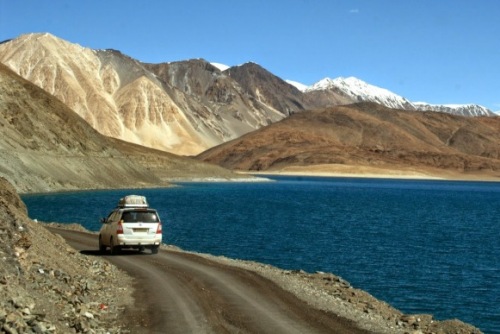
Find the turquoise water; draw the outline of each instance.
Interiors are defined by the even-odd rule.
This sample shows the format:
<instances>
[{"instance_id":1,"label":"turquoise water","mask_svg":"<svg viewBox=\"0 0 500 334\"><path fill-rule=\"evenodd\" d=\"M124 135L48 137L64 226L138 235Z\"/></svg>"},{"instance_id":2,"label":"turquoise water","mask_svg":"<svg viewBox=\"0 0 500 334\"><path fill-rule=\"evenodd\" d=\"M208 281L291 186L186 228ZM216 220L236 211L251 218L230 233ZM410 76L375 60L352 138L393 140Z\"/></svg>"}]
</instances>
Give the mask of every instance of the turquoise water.
<instances>
[{"instance_id":1,"label":"turquoise water","mask_svg":"<svg viewBox=\"0 0 500 334\"><path fill-rule=\"evenodd\" d=\"M458 318L474 325L487 333L500 333L500 183L389 180L371 179L278 177L275 182L259 183L186 183L174 188L160 189L81 192L23 196L31 218L44 221L77 222L94 231L100 228L99 218L105 216L123 195L134 193L147 196L151 206L158 210L163 222L164 242L189 250L267 263L286 269L301 269L311 272L320 271L331 272L344 278L354 286L365 290L406 313L429 313L440 319Z\"/></svg>"}]
</instances>

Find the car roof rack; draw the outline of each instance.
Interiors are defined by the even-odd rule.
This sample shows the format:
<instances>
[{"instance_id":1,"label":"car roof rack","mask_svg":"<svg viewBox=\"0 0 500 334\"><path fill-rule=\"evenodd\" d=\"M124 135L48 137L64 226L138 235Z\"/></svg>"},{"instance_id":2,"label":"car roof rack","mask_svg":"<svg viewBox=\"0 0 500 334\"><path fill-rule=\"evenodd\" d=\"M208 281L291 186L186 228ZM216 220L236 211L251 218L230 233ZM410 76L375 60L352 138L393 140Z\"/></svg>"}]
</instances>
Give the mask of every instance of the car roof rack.
<instances>
[{"instance_id":1,"label":"car roof rack","mask_svg":"<svg viewBox=\"0 0 500 334\"><path fill-rule=\"evenodd\" d=\"M119 200L118 207L121 208L148 208L149 206L145 196L135 195L127 195Z\"/></svg>"}]
</instances>

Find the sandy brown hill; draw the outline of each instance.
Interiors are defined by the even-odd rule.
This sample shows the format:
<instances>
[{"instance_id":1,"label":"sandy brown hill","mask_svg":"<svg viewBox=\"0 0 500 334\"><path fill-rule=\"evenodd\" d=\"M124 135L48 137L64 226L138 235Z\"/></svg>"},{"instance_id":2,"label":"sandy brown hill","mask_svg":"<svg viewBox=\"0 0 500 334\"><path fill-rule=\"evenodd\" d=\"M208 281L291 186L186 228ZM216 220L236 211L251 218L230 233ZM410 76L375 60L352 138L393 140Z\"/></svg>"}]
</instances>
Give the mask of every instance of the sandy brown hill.
<instances>
[{"instance_id":1,"label":"sandy brown hill","mask_svg":"<svg viewBox=\"0 0 500 334\"><path fill-rule=\"evenodd\" d=\"M85 121L56 98L19 76L0 63L0 175L8 179L20 192L36 192L71 189L106 188L117 188L167 185L167 179L187 177L214 178L229 178L235 176L222 168L206 164L201 164L197 161L111 139L100 134Z\"/></svg>"},{"instance_id":2,"label":"sandy brown hill","mask_svg":"<svg viewBox=\"0 0 500 334\"><path fill-rule=\"evenodd\" d=\"M353 172L359 171L365 173L376 169L413 171L425 175L457 176L476 175L487 177L500 177L500 118L468 118L433 112L414 112L390 109L374 103L361 103L296 114L282 121L240 138L207 151L197 157L202 160L212 162L231 169L256 171L301 170L332 172L349 170Z\"/></svg>"},{"instance_id":3,"label":"sandy brown hill","mask_svg":"<svg viewBox=\"0 0 500 334\"><path fill-rule=\"evenodd\" d=\"M18 74L56 97L83 118L101 134L148 146L176 152L180 154L190 154L205 149L205 138L199 135L193 124L188 120L184 110L180 108L168 93L163 88L161 83L137 61L118 52L110 50L94 50L70 43L49 34L27 34L0 45L0 61Z\"/></svg>"},{"instance_id":4,"label":"sandy brown hill","mask_svg":"<svg viewBox=\"0 0 500 334\"><path fill-rule=\"evenodd\" d=\"M197 60L160 64L144 64L115 50L93 50L66 41L49 34L27 34L0 44L0 61L17 73L59 99L83 118L101 134L181 155L192 155L281 119L286 115L257 99L250 99L238 83L204 60Z\"/></svg>"}]
</instances>

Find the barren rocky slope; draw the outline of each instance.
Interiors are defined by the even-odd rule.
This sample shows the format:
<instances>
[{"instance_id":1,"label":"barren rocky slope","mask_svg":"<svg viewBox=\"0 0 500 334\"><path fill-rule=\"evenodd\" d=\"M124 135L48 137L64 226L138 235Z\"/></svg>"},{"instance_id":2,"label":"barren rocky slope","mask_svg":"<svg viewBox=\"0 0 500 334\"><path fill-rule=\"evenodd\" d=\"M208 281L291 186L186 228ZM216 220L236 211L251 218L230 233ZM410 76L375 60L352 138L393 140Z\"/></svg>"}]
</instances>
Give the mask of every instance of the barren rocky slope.
<instances>
[{"instance_id":1,"label":"barren rocky slope","mask_svg":"<svg viewBox=\"0 0 500 334\"><path fill-rule=\"evenodd\" d=\"M24 78L32 82L58 98L83 118L99 132L104 135L182 155L191 155L281 119L286 115L261 101L248 98L246 92L238 83L204 60L196 60L166 64L143 64L115 50L93 50L63 40L49 34L28 34L0 44L0 61Z\"/></svg>"},{"instance_id":2,"label":"barren rocky slope","mask_svg":"<svg viewBox=\"0 0 500 334\"><path fill-rule=\"evenodd\" d=\"M38 223L29 219L24 204L18 196L15 190L5 179L0 177L0 258L0 333L82 333L86 332L103 333L116 333L121 331L116 322L124 306L131 302L131 280L119 270L103 260L82 255L67 245L62 238L51 233ZM119 279L122 284L117 295L117 287L111 283Z\"/></svg>"},{"instance_id":3,"label":"barren rocky slope","mask_svg":"<svg viewBox=\"0 0 500 334\"><path fill-rule=\"evenodd\" d=\"M161 87L161 83L136 61L117 52L102 50L97 51L64 41L49 34L28 34L7 42L0 45L0 61L20 75L55 96L102 134L141 144L166 150L177 150L182 153L198 151L203 140L196 136L196 132L184 113Z\"/></svg>"},{"instance_id":4,"label":"barren rocky slope","mask_svg":"<svg viewBox=\"0 0 500 334\"><path fill-rule=\"evenodd\" d=\"M390 109L374 103L361 103L296 114L282 121L207 151L198 156L200 160L216 163L229 169L252 171L280 171L293 170L335 172L350 170L354 171L375 172L383 174L395 171L431 176L495 178L500 177L500 117L485 117L469 118L434 112L414 112Z\"/></svg>"},{"instance_id":5,"label":"barren rocky slope","mask_svg":"<svg viewBox=\"0 0 500 334\"><path fill-rule=\"evenodd\" d=\"M143 148L132 144L118 141L101 135L79 116L60 101L28 81L21 78L1 63L0 66L0 175L8 179L20 192L38 192L73 189L121 188L147 186L165 186L169 180L179 178L236 178L239 177L217 166L198 163L192 159L180 157L161 151Z\"/></svg>"}]
</instances>

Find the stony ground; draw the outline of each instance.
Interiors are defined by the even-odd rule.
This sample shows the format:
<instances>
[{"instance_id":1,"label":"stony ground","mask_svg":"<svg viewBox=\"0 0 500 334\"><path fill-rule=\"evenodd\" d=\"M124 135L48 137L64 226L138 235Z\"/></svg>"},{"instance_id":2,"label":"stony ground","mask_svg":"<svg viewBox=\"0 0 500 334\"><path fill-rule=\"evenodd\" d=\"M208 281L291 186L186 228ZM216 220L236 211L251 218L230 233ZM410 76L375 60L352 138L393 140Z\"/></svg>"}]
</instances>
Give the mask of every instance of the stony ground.
<instances>
[{"instance_id":1,"label":"stony ground","mask_svg":"<svg viewBox=\"0 0 500 334\"><path fill-rule=\"evenodd\" d=\"M120 316L127 305L132 305L132 280L123 272L101 258L86 256L70 248L62 238L51 233L41 224L27 218L25 206L9 183L0 177L0 285L0 332L11 333L127 333L128 329L120 327ZM478 329L457 320L435 321L431 315L405 315L383 302L376 299L364 291L355 288L341 278L329 273L308 273L301 271L288 271L257 263L199 254L213 260L254 271L270 279L286 290L290 291L311 305L353 320L372 332L387 333L481 333ZM66 228L84 230L80 225L66 225Z\"/></svg>"},{"instance_id":2,"label":"stony ground","mask_svg":"<svg viewBox=\"0 0 500 334\"><path fill-rule=\"evenodd\" d=\"M40 224L27 218L25 206L13 189L4 179L0 179L0 332L11 333L120 333L124 330L118 326L118 318L124 306L131 302L131 280L119 270L105 261L94 257L84 256L68 246L62 238L51 233Z\"/></svg>"}]
</instances>

